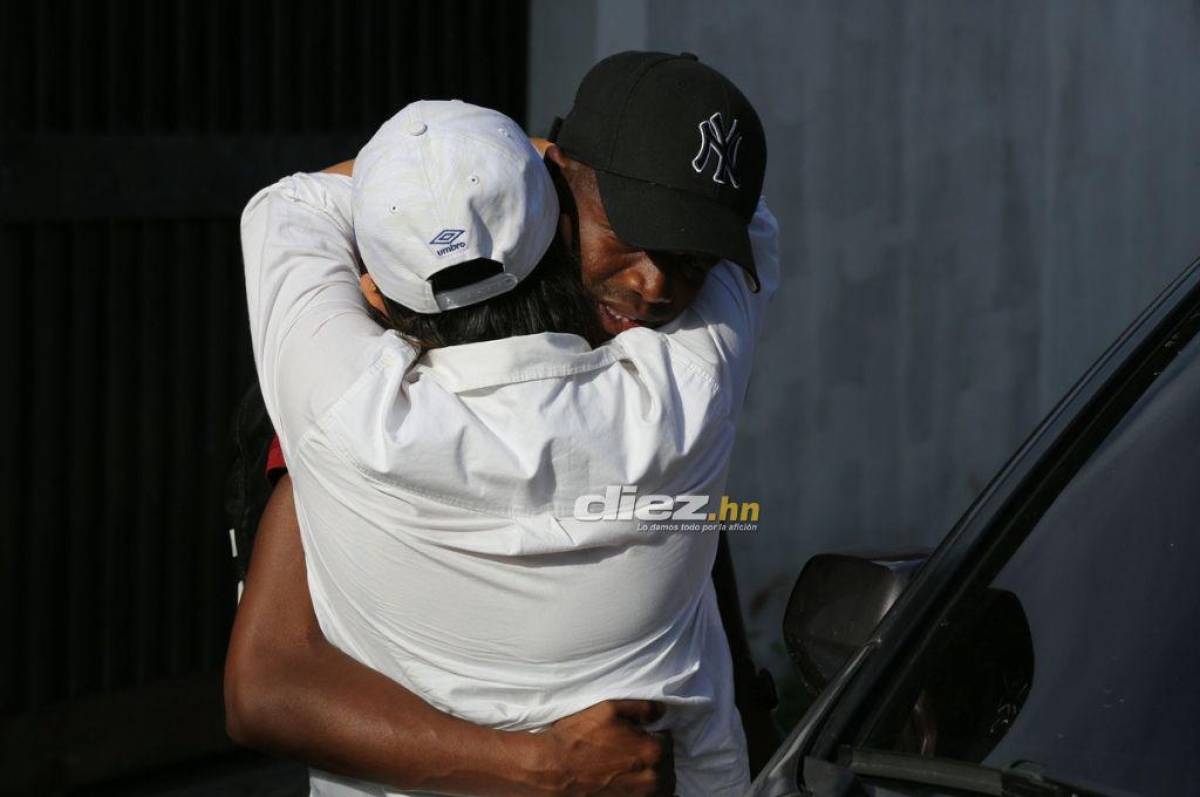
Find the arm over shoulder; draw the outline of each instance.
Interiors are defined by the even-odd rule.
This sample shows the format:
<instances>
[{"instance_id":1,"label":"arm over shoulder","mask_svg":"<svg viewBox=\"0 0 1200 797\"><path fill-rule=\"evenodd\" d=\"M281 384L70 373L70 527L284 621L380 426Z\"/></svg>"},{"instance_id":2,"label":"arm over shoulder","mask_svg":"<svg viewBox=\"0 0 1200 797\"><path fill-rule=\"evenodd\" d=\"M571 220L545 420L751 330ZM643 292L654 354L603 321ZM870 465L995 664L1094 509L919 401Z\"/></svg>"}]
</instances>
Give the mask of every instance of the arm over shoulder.
<instances>
[{"instance_id":1,"label":"arm over shoulder","mask_svg":"<svg viewBox=\"0 0 1200 797\"><path fill-rule=\"evenodd\" d=\"M350 180L346 175L297 173L259 191L248 203L241 216L241 233L252 347L267 409L281 437L285 452L378 354L381 346L396 346L411 363L417 352L393 335L387 335L369 316L360 292L350 211Z\"/></svg>"}]
</instances>

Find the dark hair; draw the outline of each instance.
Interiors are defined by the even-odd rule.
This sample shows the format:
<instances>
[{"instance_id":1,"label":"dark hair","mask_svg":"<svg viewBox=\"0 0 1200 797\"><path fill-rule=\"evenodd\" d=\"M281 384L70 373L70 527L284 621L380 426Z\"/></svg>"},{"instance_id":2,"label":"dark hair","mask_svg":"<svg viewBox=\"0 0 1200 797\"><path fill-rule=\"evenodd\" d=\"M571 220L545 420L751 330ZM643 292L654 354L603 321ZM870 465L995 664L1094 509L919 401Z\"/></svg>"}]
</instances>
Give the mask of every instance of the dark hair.
<instances>
[{"instance_id":1,"label":"dark hair","mask_svg":"<svg viewBox=\"0 0 1200 797\"><path fill-rule=\"evenodd\" d=\"M474 305L431 314L418 313L383 296L387 317L372 310L377 322L398 332L421 349L449 346L544 332L559 332L579 335L595 346L605 338L596 315L595 302L583 286L579 262L556 234L549 248L532 272L511 290ZM479 260L461 264L435 276L433 281L435 290L461 286L499 269L499 265L491 261Z\"/></svg>"}]
</instances>

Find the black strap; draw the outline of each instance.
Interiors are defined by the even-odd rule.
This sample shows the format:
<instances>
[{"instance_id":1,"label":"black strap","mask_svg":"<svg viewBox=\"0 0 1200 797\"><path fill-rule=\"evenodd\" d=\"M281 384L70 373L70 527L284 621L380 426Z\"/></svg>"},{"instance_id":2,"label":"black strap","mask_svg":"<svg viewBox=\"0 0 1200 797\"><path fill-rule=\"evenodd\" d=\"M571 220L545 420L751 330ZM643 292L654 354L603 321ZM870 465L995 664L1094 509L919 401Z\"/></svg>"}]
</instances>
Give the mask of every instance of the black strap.
<instances>
[{"instance_id":1,"label":"black strap","mask_svg":"<svg viewBox=\"0 0 1200 797\"><path fill-rule=\"evenodd\" d=\"M232 425L232 460L226 481L225 506L228 528L233 531L234 562L235 572L239 579L244 579L247 569L259 520L273 487L265 473L266 461L274 430L265 408L257 380L247 390L236 409Z\"/></svg>"}]
</instances>

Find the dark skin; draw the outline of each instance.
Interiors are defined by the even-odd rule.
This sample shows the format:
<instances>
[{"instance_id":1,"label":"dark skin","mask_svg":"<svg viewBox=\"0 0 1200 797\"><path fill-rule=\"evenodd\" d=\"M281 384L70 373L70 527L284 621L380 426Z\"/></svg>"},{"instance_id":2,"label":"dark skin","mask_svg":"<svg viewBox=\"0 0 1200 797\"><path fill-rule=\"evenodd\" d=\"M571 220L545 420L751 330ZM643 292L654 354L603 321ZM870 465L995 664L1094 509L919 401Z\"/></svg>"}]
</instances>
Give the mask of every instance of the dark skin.
<instances>
[{"instance_id":1,"label":"dark skin","mask_svg":"<svg viewBox=\"0 0 1200 797\"><path fill-rule=\"evenodd\" d=\"M242 601L238 610L226 663L225 698L229 734L241 744L299 758L325 770L383 783L397 789L431 790L447 794L496 795L673 795L674 772L669 733L651 734L639 726L660 717L664 706L651 701L613 699L556 721L543 733L500 731L480 727L438 711L400 685L342 653L324 639L312 607L289 479L277 487L261 523ZM584 284L597 298L599 319L610 336L637 325L656 326L675 318L695 298L716 258L682 253L638 250L622 242L609 225L591 169L564 156L556 147L535 141L555 176L563 209L560 231L579 256ZM713 577L736 671L742 674L753 667L742 624L726 539L722 535ZM737 695L749 744L752 773L758 771L780 742L778 732L769 714ZM387 314L373 281L365 274L361 285L367 301ZM325 171L350 175L354 161L346 161Z\"/></svg>"},{"instance_id":2,"label":"dark skin","mask_svg":"<svg viewBox=\"0 0 1200 797\"><path fill-rule=\"evenodd\" d=\"M598 316L606 332L611 336L636 326L656 327L675 318L689 306L703 286L707 273L720 259L714 256L682 252L640 249L624 242L611 226L599 193L594 172L587 166L569 158L555 146L546 144L542 153L558 185L562 210L560 234L579 256L583 284L596 299Z\"/></svg>"}]
</instances>

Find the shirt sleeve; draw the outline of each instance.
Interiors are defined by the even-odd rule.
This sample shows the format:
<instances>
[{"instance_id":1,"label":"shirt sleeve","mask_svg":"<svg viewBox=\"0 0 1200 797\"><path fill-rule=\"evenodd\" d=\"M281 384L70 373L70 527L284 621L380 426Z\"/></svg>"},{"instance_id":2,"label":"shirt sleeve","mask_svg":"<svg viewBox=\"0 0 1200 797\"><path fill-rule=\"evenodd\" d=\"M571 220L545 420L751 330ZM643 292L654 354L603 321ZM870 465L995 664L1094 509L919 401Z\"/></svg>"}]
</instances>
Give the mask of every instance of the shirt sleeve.
<instances>
[{"instance_id":1,"label":"shirt sleeve","mask_svg":"<svg viewBox=\"0 0 1200 797\"><path fill-rule=\"evenodd\" d=\"M322 414L359 377L385 346L398 349L405 369L416 357L416 350L397 336L386 334L369 316L360 290L350 211L351 180L344 175L296 173L260 191L249 201L241 216L241 233L252 346L265 404L281 440L285 456Z\"/></svg>"},{"instance_id":2,"label":"shirt sleeve","mask_svg":"<svg viewBox=\"0 0 1200 797\"><path fill-rule=\"evenodd\" d=\"M739 408L749 381L756 344L762 329L766 307L778 287L780 276L777 220L761 198L749 228L760 290L756 293L751 290L750 281L743 269L729 261L721 261L710 271L700 292L691 306L674 321L658 329L667 339L675 356L700 363L705 370L715 374L718 389L725 392L734 411Z\"/></svg>"}]
</instances>

